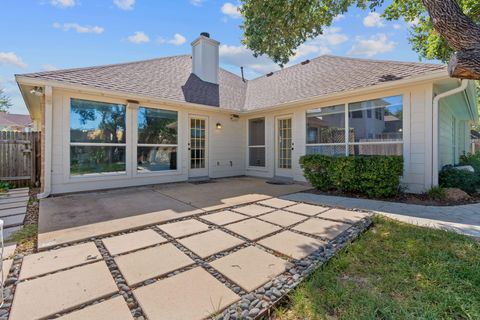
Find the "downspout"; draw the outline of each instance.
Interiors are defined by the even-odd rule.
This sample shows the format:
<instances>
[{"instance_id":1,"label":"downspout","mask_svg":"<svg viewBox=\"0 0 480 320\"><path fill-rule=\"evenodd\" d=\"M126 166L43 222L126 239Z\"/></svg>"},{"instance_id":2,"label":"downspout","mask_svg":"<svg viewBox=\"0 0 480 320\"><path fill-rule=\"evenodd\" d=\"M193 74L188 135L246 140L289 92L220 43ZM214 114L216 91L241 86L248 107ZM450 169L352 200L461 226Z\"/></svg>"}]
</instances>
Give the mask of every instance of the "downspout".
<instances>
[{"instance_id":1,"label":"downspout","mask_svg":"<svg viewBox=\"0 0 480 320\"><path fill-rule=\"evenodd\" d=\"M44 168L42 168L44 171L44 185L43 192L37 195L37 199L42 199L48 197L51 192L51 182L52 148L52 125L53 119L52 90L52 86L46 86L44 96L45 101L44 110L45 115L44 132L44 146Z\"/></svg>"},{"instance_id":2,"label":"downspout","mask_svg":"<svg viewBox=\"0 0 480 320\"><path fill-rule=\"evenodd\" d=\"M432 128L433 132L432 139L432 186L438 186L439 180L439 172L438 168L439 158L439 148L438 144L439 140L439 101L444 98L455 94L463 91L467 88L468 84L468 80L462 78L460 86L451 90L441 93L434 97L433 102L433 116L433 124Z\"/></svg>"}]
</instances>

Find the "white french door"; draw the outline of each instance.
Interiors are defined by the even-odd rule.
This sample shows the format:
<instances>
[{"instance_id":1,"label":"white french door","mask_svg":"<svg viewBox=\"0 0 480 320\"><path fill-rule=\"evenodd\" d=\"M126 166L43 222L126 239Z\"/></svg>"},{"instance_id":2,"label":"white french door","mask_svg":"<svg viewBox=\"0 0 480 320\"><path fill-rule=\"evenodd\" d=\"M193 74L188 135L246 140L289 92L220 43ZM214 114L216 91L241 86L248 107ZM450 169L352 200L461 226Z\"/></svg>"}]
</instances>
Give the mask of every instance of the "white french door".
<instances>
[{"instance_id":1,"label":"white french door","mask_svg":"<svg viewBox=\"0 0 480 320\"><path fill-rule=\"evenodd\" d=\"M294 144L292 138L292 116L286 116L276 117L275 124L275 168L275 175L280 177L291 178L293 177L292 168L292 152L294 148Z\"/></svg>"},{"instance_id":2,"label":"white french door","mask_svg":"<svg viewBox=\"0 0 480 320\"><path fill-rule=\"evenodd\" d=\"M190 115L189 118L189 140L188 144L189 162L189 178L202 177L206 177L209 175L208 168L208 118L204 116Z\"/></svg>"}]
</instances>

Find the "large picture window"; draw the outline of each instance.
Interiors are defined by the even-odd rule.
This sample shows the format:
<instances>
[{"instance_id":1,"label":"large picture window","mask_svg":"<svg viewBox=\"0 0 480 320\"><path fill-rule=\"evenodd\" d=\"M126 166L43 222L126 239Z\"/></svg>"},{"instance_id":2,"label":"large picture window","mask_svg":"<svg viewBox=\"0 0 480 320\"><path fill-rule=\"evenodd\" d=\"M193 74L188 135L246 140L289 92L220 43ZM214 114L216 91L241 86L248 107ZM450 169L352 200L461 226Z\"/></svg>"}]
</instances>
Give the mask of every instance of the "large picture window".
<instances>
[{"instance_id":1,"label":"large picture window","mask_svg":"<svg viewBox=\"0 0 480 320\"><path fill-rule=\"evenodd\" d=\"M76 99L71 99L70 122L70 175L75 176L90 174L94 174L118 172L125 172L126 168L125 163L126 133L125 126L126 120L125 105L100 102Z\"/></svg>"},{"instance_id":2,"label":"large picture window","mask_svg":"<svg viewBox=\"0 0 480 320\"><path fill-rule=\"evenodd\" d=\"M254 119L250 119L248 122L248 148L249 166L254 167L265 167L265 118L258 118Z\"/></svg>"},{"instance_id":3,"label":"large picture window","mask_svg":"<svg viewBox=\"0 0 480 320\"><path fill-rule=\"evenodd\" d=\"M177 170L177 164L178 130L178 114L174 111L140 107L138 111L138 130L137 153L137 172L150 172L172 170Z\"/></svg>"},{"instance_id":4,"label":"large picture window","mask_svg":"<svg viewBox=\"0 0 480 320\"><path fill-rule=\"evenodd\" d=\"M316 153L330 155L403 155L403 107L402 96L392 96L342 105L308 110L306 114L307 119L306 138L307 145L306 154ZM344 116L348 111L348 117Z\"/></svg>"}]
</instances>

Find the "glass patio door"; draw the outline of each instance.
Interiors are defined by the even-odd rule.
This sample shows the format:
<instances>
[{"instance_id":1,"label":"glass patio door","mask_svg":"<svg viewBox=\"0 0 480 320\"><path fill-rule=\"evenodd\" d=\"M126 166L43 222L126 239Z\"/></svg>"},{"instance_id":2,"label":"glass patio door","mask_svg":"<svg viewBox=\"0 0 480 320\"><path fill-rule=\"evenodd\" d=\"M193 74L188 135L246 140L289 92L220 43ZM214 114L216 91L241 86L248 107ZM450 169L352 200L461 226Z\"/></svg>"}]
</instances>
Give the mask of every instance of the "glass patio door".
<instances>
[{"instance_id":1,"label":"glass patio door","mask_svg":"<svg viewBox=\"0 0 480 320\"><path fill-rule=\"evenodd\" d=\"M292 152L293 148L292 133L292 119L290 115L285 117L276 117L276 170L275 174L276 176L289 178L293 177L292 170Z\"/></svg>"},{"instance_id":2,"label":"glass patio door","mask_svg":"<svg viewBox=\"0 0 480 320\"><path fill-rule=\"evenodd\" d=\"M189 178L202 177L207 177L208 175L208 121L206 117L198 116L189 116L189 141L188 145L189 159Z\"/></svg>"}]
</instances>

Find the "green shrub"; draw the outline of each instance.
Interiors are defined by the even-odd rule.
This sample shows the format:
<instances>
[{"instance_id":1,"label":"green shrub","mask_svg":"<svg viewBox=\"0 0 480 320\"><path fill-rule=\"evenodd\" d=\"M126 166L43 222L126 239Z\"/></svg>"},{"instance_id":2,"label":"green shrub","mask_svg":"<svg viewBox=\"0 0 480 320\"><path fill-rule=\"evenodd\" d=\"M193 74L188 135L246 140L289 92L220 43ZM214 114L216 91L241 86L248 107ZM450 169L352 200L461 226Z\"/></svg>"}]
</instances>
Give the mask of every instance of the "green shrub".
<instances>
[{"instance_id":1,"label":"green shrub","mask_svg":"<svg viewBox=\"0 0 480 320\"><path fill-rule=\"evenodd\" d=\"M440 187L436 186L438 187L433 187L426 192L427 197L432 200L445 200L446 196L446 191L444 188Z\"/></svg>"},{"instance_id":2,"label":"green shrub","mask_svg":"<svg viewBox=\"0 0 480 320\"><path fill-rule=\"evenodd\" d=\"M301 157L300 162L305 178L316 188L323 191L334 190L364 194L373 197L390 197L399 193L400 187L400 178L403 173L403 158L400 156L344 156L338 157L314 154Z\"/></svg>"},{"instance_id":3,"label":"green shrub","mask_svg":"<svg viewBox=\"0 0 480 320\"><path fill-rule=\"evenodd\" d=\"M472 166L477 174L478 176L480 173L480 152L477 152L473 154L472 153L468 153L461 156L460 157L460 165L468 165Z\"/></svg>"},{"instance_id":4,"label":"green shrub","mask_svg":"<svg viewBox=\"0 0 480 320\"><path fill-rule=\"evenodd\" d=\"M456 169L450 166L448 166L441 170L439 174L439 186L446 188L459 188L464 191L470 194L475 193L480 180L477 174L469 171Z\"/></svg>"},{"instance_id":5,"label":"green shrub","mask_svg":"<svg viewBox=\"0 0 480 320\"><path fill-rule=\"evenodd\" d=\"M11 183L5 182L0 182L0 192L6 192L10 189L14 187L13 186Z\"/></svg>"}]
</instances>

